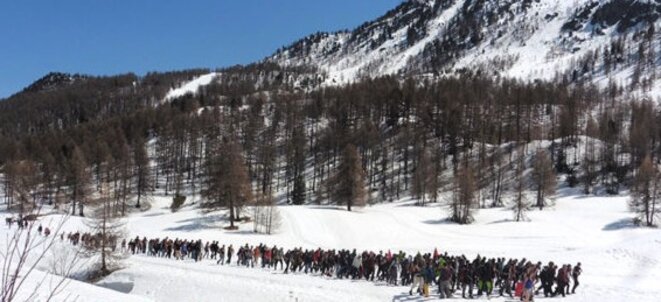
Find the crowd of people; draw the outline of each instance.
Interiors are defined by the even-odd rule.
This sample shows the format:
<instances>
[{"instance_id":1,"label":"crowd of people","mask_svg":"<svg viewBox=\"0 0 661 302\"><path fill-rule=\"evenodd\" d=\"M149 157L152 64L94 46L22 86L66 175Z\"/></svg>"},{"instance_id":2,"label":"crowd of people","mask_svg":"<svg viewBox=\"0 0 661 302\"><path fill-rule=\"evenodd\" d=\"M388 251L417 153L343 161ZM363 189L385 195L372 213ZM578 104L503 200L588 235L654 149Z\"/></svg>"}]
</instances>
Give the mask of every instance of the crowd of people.
<instances>
[{"instance_id":1,"label":"crowd of people","mask_svg":"<svg viewBox=\"0 0 661 302\"><path fill-rule=\"evenodd\" d=\"M490 258L478 256L471 260L465 256L454 256L439 252L408 254L402 251L394 253L389 250L376 252L341 249L311 249L295 248L286 250L282 247L264 245L250 246L246 244L242 246L222 245L217 241L207 242L200 240L145 238L122 239L121 244L116 236L107 237L97 234L76 232L64 233L56 234L63 241L67 239L71 245L86 247L98 247L104 242L114 250L120 245L122 253L152 256L177 260L191 260L197 262L205 259L214 261L219 265L232 265L273 270L280 270L284 273L298 273L324 276L334 278L383 282L393 286L408 286L410 295L430 296L432 286L437 286L439 298L450 298L460 294L464 298L500 296L518 297L523 301L532 301L535 295L542 295L548 297L564 296L575 293L582 270L581 263L560 265L550 262L545 265L525 259ZM50 229L40 226L36 229L40 235L50 236Z\"/></svg>"},{"instance_id":2,"label":"crowd of people","mask_svg":"<svg viewBox=\"0 0 661 302\"><path fill-rule=\"evenodd\" d=\"M219 265L233 265L283 271L285 273L296 273L311 274L342 279L364 280L382 282L395 286L406 286L410 288L409 295L430 296L432 286L437 286L440 298L450 298L456 295L471 299L477 297L498 295L499 296L519 297L523 301L532 301L535 295L554 297L575 293L582 270L580 262L573 267L569 264L558 265L551 261L545 265L540 262L534 263L526 259L489 258L480 256L470 259L465 256L452 256L435 250L431 253L408 254L402 251L394 253L389 250L376 252L371 251L312 249L295 248L286 250L282 247L260 244L256 246L242 245L244 246L222 245L217 241L207 242L200 240L170 239L151 239L136 237L129 240L123 239L120 246L126 253L181 260L201 261L206 259L214 261Z\"/></svg>"},{"instance_id":3,"label":"crowd of people","mask_svg":"<svg viewBox=\"0 0 661 302\"><path fill-rule=\"evenodd\" d=\"M66 238L72 245L90 249L99 248L105 243L105 246L109 247L113 251L117 250L118 240L117 236L113 235L104 236L100 233L93 234L88 232L83 233L79 232L72 233L66 234ZM60 236L63 241L65 237L65 234L61 232Z\"/></svg>"}]
</instances>

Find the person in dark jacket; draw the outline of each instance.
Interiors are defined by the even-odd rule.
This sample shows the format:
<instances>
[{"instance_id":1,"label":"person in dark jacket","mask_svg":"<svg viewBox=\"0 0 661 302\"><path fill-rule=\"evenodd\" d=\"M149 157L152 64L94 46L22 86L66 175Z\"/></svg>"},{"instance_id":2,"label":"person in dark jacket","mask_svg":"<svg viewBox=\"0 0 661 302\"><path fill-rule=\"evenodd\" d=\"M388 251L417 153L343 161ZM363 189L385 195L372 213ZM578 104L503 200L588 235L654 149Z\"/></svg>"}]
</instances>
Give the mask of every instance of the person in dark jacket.
<instances>
[{"instance_id":1,"label":"person in dark jacket","mask_svg":"<svg viewBox=\"0 0 661 302\"><path fill-rule=\"evenodd\" d=\"M460 264L460 266L458 279L461 284L462 293L462 297L466 299L466 290L468 287L468 298L473 299L472 293L474 284L474 273L472 264L468 262Z\"/></svg>"},{"instance_id":2,"label":"person in dark jacket","mask_svg":"<svg viewBox=\"0 0 661 302\"><path fill-rule=\"evenodd\" d=\"M490 296L492 292L493 288L493 280L495 276L494 266L492 261L481 264L479 271L478 297L484 293L488 296Z\"/></svg>"},{"instance_id":3,"label":"person in dark jacket","mask_svg":"<svg viewBox=\"0 0 661 302\"><path fill-rule=\"evenodd\" d=\"M440 269L438 280L437 282L439 287L439 293L441 299L448 298L452 298L452 294L451 283L453 276L453 266L448 265Z\"/></svg>"},{"instance_id":4,"label":"person in dark jacket","mask_svg":"<svg viewBox=\"0 0 661 302\"><path fill-rule=\"evenodd\" d=\"M572 272L573 286L571 293L574 294L575 294L575 290L579 285L579 281L578 279L580 275L582 272L581 263L579 262L574 268Z\"/></svg>"},{"instance_id":5,"label":"person in dark jacket","mask_svg":"<svg viewBox=\"0 0 661 302\"><path fill-rule=\"evenodd\" d=\"M564 265L558 272L556 283L556 290L554 294L555 296L560 295L564 297L566 296L565 291L565 289L569 281L569 269L567 265Z\"/></svg>"},{"instance_id":6,"label":"person in dark jacket","mask_svg":"<svg viewBox=\"0 0 661 302\"><path fill-rule=\"evenodd\" d=\"M502 277L500 290L499 292L500 296L503 296L505 292L506 293L511 297L513 297L512 290L513 285L516 280L516 270L515 266L513 262L509 262L504 268L504 272L505 270L504 276Z\"/></svg>"},{"instance_id":7,"label":"person in dark jacket","mask_svg":"<svg viewBox=\"0 0 661 302\"><path fill-rule=\"evenodd\" d=\"M431 285L434 281L435 277L434 272L431 265L427 263L424 268L422 272L423 280L424 280L423 287L423 295L426 297L430 296L429 295L429 290Z\"/></svg>"}]
</instances>

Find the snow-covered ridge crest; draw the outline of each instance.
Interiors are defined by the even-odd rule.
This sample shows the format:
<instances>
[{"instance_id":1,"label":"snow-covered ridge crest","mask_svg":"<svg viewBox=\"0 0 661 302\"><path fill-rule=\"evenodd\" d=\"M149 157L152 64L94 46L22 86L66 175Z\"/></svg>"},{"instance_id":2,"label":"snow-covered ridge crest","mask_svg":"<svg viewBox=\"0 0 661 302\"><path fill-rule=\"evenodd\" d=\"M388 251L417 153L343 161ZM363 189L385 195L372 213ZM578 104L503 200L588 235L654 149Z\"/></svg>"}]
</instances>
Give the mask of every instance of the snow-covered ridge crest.
<instances>
[{"instance_id":1,"label":"snow-covered ridge crest","mask_svg":"<svg viewBox=\"0 0 661 302\"><path fill-rule=\"evenodd\" d=\"M452 74L466 70L482 70L496 75L530 80L537 79L547 80L563 76L575 81L589 82L604 86L611 80L624 86L634 85L633 90L661 90L661 87L638 88L636 84L659 73L647 68L635 75L633 68L637 65L638 49L643 40L641 32L648 32L648 28L661 26L661 1L601 0L574 0L570 1L538 0L408 0L383 15L352 30L332 33L317 33L300 40L277 52L265 60L285 66L313 65L327 74L327 82L334 84L350 83L366 77L371 78L385 75ZM606 51L613 58L613 42L623 38L624 52L617 54L617 66L606 66ZM652 45L649 52L657 55L661 52L660 33L652 32ZM653 61L654 69L661 67L661 57ZM594 64L588 57L598 58Z\"/></svg>"}]
</instances>

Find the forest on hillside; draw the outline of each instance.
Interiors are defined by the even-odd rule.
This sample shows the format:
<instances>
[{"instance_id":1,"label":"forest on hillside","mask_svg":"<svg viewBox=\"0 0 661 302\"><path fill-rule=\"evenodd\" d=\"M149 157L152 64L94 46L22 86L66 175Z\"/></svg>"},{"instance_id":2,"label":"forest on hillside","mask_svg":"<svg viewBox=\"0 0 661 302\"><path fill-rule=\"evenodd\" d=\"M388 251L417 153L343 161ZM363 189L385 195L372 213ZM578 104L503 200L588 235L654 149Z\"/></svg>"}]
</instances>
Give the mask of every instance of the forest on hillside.
<instances>
[{"instance_id":1,"label":"forest on hillside","mask_svg":"<svg viewBox=\"0 0 661 302\"><path fill-rule=\"evenodd\" d=\"M282 203L298 204L339 204L353 206L393 201L409 196L423 203L440 201L454 204L452 218L461 223L471 222L469 209L522 202L524 191L536 192L531 204L543 208L555 189L555 179L561 179L570 186L581 186L586 194L601 192L615 194L632 187L648 212L657 194L661 115L655 102L623 98L623 89L613 84L604 90L565 81L527 83L506 79L492 79L470 74L439 79L383 77L341 86L300 89L321 82L313 70L281 68L270 65L231 68L223 71L215 81L194 93L163 102L166 92L203 71L148 75L141 79L133 75L79 79L61 87L22 92L0 103L0 164L6 205L22 213L42 202L67 206L72 213L83 215L104 187L112 193L114 211L121 215L143 204L154 191L173 196L182 203L185 195L202 194L202 209L230 208L233 221L243 205ZM543 142L533 151L531 142ZM441 196L451 191L449 201Z\"/></svg>"}]
</instances>

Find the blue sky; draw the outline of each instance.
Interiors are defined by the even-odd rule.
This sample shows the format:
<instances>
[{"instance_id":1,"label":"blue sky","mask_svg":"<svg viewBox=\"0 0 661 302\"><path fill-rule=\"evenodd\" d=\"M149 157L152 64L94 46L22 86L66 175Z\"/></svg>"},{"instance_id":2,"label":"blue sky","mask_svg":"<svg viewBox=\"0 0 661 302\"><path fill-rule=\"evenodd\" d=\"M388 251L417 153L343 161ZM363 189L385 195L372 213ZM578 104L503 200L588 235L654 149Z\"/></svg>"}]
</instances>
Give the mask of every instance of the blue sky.
<instances>
[{"instance_id":1,"label":"blue sky","mask_svg":"<svg viewBox=\"0 0 661 302\"><path fill-rule=\"evenodd\" d=\"M14 1L0 1L0 98L9 96L50 71L104 75L131 72L142 74L149 71L163 71L202 67L212 68L253 62L273 53L276 49L316 31L331 31L354 27L381 15L401 2L401 0L220 0L214 1L124 0L41 0L18 0Z\"/></svg>"}]
</instances>

